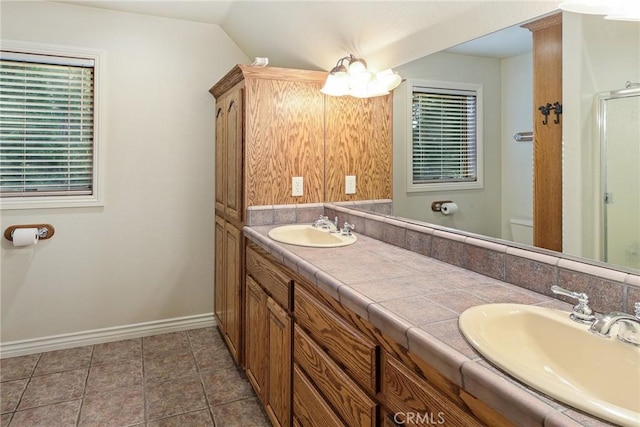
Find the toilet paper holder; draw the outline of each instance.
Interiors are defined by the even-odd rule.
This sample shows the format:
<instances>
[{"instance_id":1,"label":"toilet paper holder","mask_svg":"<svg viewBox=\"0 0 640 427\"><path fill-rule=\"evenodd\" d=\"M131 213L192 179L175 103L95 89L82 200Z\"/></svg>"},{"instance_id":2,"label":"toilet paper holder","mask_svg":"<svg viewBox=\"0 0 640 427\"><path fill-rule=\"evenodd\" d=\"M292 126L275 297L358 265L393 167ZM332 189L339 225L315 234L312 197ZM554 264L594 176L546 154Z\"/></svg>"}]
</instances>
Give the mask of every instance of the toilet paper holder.
<instances>
[{"instance_id":1,"label":"toilet paper holder","mask_svg":"<svg viewBox=\"0 0 640 427\"><path fill-rule=\"evenodd\" d=\"M13 234L16 229L21 228L38 228L38 239L43 240L51 238L55 233L54 227L50 224L30 224L28 225L14 225L10 226L5 230L4 235L5 238L10 241L13 241Z\"/></svg>"},{"instance_id":2,"label":"toilet paper holder","mask_svg":"<svg viewBox=\"0 0 640 427\"><path fill-rule=\"evenodd\" d=\"M450 200L447 200L443 201L436 201L432 202L431 206L431 210L435 212L441 212L442 205L446 203L452 203L452 201Z\"/></svg>"}]
</instances>

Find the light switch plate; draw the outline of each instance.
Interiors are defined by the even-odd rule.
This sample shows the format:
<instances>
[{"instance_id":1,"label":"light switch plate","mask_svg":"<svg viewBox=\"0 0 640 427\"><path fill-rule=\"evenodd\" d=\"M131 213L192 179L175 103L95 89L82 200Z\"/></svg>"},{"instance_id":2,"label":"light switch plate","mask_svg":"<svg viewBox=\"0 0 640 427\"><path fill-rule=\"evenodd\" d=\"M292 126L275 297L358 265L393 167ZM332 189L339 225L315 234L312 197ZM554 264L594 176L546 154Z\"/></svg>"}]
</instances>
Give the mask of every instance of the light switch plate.
<instances>
[{"instance_id":1,"label":"light switch plate","mask_svg":"<svg viewBox=\"0 0 640 427\"><path fill-rule=\"evenodd\" d=\"M292 177L292 196L294 197L298 197L303 196L303 177Z\"/></svg>"},{"instance_id":2,"label":"light switch plate","mask_svg":"<svg viewBox=\"0 0 640 427\"><path fill-rule=\"evenodd\" d=\"M356 194L356 176L352 175L349 175L345 177L345 194Z\"/></svg>"}]
</instances>

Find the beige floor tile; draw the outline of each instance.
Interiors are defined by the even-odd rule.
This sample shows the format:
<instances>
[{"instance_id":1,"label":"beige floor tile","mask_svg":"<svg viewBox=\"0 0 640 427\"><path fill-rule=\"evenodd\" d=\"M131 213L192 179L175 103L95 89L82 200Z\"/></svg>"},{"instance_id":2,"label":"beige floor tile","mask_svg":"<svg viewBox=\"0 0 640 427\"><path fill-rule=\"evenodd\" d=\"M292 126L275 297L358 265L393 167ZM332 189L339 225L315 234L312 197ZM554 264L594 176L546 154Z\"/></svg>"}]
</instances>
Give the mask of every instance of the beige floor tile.
<instances>
[{"instance_id":1,"label":"beige floor tile","mask_svg":"<svg viewBox=\"0 0 640 427\"><path fill-rule=\"evenodd\" d=\"M196 411L171 417L155 421L152 421L147 424L147 427L179 427L192 426L203 427L214 426L212 416L208 408L202 410ZM224 423L218 425L224 426Z\"/></svg>"},{"instance_id":2,"label":"beige floor tile","mask_svg":"<svg viewBox=\"0 0 640 427\"><path fill-rule=\"evenodd\" d=\"M143 387L132 387L134 388L112 390L106 393L87 397L84 399L80 415L79 426L130 426L144 422L144 394Z\"/></svg>"},{"instance_id":3,"label":"beige floor tile","mask_svg":"<svg viewBox=\"0 0 640 427\"><path fill-rule=\"evenodd\" d=\"M204 386L207 398L210 406L214 406L254 396L252 389L244 376L235 368L210 371L201 374L202 382Z\"/></svg>"},{"instance_id":4,"label":"beige floor tile","mask_svg":"<svg viewBox=\"0 0 640 427\"><path fill-rule=\"evenodd\" d=\"M81 404L81 399L59 403L16 412L13 417L10 427L71 427L75 426Z\"/></svg>"},{"instance_id":5,"label":"beige floor tile","mask_svg":"<svg viewBox=\"0 0 640 427\"><path fill-rule=\"evenodd\" d=\"M89 366L93 349L93 346L80 347L43 353L38 362L33 375L42 375L61 372L88 367Z\"/></svg>"},{"instance_id":6,"label":"beige floor tile","mask_svg":"<svg viewBox=\"0 0 640 427\"><path fill-rule=\"evenodd\" d=\"M27 378L33 374L36 364L41 356L41 354L36 354L32 355L1 359L0 362L0 380L2 382L20 379Z\"/></svg>"},{"instance_id":7,"label":"beige floor tile","mask_svg":"<svg viewBox=\"0 0 640 427\"><path fill-rule=\"evenodd\" d=\"M112 363L94 366L90 367L85 394L88 395L100 394L112 390L143 385L142 359L138 358Z\"/></svg>"},{"instance_id":8,"label":"beige floor tile","mask_svg":"<svg viewBox=\"0 0 640 427\"><path fill-rule=\"evenodd\" d=\"M147 404L148 420L151 421L172 416L207 408L207 404L201 381L197 375L186 377L148 384L145 389L145 395Z\"/></svg>"},{"instance_id":9,"label":"beige floor tile","mask_svg":"<svg viewBox=\"0 0 640 427\"><path fill-rule=\"evenodd\" d=\"M18 408L19 410L47 405L59 402L81 398L83 395L88 369L80 369L59 373L32 377L24 393Z\"/></svg>"},{"instance_id":10,"label":"beige floor tile","mask_svg":"<svg viewBox=\"0 0 640 427\"><path fill-rule=\"evenodd\" d=\"M270 427L271 425L256 398L250 398L212 407L213 416L217 426L232 427Z\"/></svg>"},{"instance_id":11,"label":"beige floor tile","mask_svg":"<svg viewBox=\"0 0 640 427\"><path fill-rule=\"evenodd\" d=\"M142 341L141 337L136 339L132 339L94 345L94 351L91 363L93 365L116 362L117 361L138 358L142 357Z\"/></svg>"}]
</instances>

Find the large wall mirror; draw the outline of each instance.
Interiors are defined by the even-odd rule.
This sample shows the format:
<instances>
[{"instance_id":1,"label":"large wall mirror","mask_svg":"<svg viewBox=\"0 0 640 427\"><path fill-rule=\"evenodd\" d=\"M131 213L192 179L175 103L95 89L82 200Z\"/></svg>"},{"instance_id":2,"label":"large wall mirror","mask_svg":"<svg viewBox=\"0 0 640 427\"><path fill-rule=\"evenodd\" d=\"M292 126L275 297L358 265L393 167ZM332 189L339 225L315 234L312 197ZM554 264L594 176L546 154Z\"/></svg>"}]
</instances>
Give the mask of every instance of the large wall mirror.
<instances>
[{"instance_id":1,"label":"large wall mirror","mask_svg":"<svg viewBox=\"0 0 640 427\"><path fill-rule=\"evenodd\" d=\"M640 22L610 21L599 16L564 13L562 42L563 48L563 207L563 252L569 255L616 264L640 273L640 180L638 174L640 162L640 114L624 108L607 109L617 117L609 119L609 129L601 132L602 117L599 102L611 92L624 88L626 82L640 82ZM480 189L407 192L407 151L411 149L411 136L407 122L410 112L409 93L406 82L394 93L394 116L393 215L491 237L532 245L533 187L532 173L534 154L532 142L513 138L515 134L533 131L533 120L543 119L533 104L532 36L529 30L517 25L506 29L395 68L405 79L481 84L483 89L482 136L484 148L484 186ZM604 194L601 153L612 126L629 125L625 133L626 143L637 149L628 152L627 165L608 164L609 171L629 170L621 177L628 186L625 191L634 195L624 207L618 206L625 215L615 223L618 227L628 224L625 243L609 243L624 252L614 260L605 253ZM446 216L431 210L432 201L452 200L460 207L455 214ZM608 202L623 204L623 198L615 195Z\"/></svg>"}]
</instances>

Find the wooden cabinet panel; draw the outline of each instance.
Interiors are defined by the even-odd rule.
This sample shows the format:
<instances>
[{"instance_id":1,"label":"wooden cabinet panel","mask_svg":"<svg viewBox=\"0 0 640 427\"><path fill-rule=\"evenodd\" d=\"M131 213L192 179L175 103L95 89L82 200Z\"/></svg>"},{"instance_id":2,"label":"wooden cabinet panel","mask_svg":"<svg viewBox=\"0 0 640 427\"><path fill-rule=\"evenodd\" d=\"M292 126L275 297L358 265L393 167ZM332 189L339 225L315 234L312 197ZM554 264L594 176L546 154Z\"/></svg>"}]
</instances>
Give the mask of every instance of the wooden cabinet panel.
<instances>
[{"instance_id":1,"label":"wooden cabinet panel","mask_svg":"<svg viewBox=\"0 0 640 427\"><path fill-rule=\"evenodd\" d=\"M266 412L274 425L286 427L291 426L291 389L292 345L292 318L272 299L268 297L267 301L269 348L267 377L268 381Z\"/></svg>"},{"instance_id":2,"label":"wooden cabinet panel","mask_svg":"<svg viewBox=\"0 0 640 427\"><path fill-rule=\"evenodd\" d=\"M484 425L474 417L453 403L446 395L412 372L400 362L384 353L382 358L381 391L385 406L395 413L400 414L399 418L403 425L425 425L424 420L435 421L444 421L435 423L450 426L468 427L473 426L480 426Z\"/></svg>"},{"instance_id":3,"label":"wooden cabinet panel","mask_svg":"<svg viewBox=\"0 0 640 427\"><path fill-rule=\"evenodd\" d=\"M295 287L294 302L296 320L331 357L339 363L362 387L373 395L377 392L376 370L378 353L378 345L354 328L300 287Z\"/></svg>"},{"instance_id":4,"label":"wooden cabinet panel","mask_svg":"<svg viewBox=\"0 0 640 427\"><path fill-rule=\"evenodd\" d=\"M264 287L271 297L284 307L291 310L291 280L289 276L261 253L259 253L263 250L252 244L247 247L246 260L246 269L248 274L252 275L261 286Z\"/></svg>"},{"instance_id":5,"label":"wooden cabinet panel","mask_svg":"<svg viewBox=\"0 0 640 427\"><path fill-rule=\"evenodd\" d=\"M375 199L392 199L392 95L364 99L349 97L326 97L326 138L325 161L327 166L325 174L325 201L345 201ZM345 194L345 175L356 175L357 193L352 195Z\"/></svg>"},{"instance_id":6,"label":"wooden cabinet panel","mask_svg":"<svg viewBox=\"0 0 640 427\"><path fill-rule=\"evenodd\" d=\"M225 266L224 262L225 260L224 253L225 249L224 244L224 234L225 220L218 216L215 216L215 265L214 288L214 312L218 328L224 333L224 328L226 321L224 313L225 293L225 285L224 278Z\"/></svg>"},{"instance_id":7,"label":"wooden cabinet panel","mask_svg":"<svg viewBox=\"0 0 640 427\"><path fill-rule=\"evenodd\" d=\"M242 312L242 263L243 243L241 231L221 217L216 215L215 220L215 256L214 311L218 326L233 357L238 364L241 358L241 332L242 324L241 320Z\"/></svg>"},{"instance_id":8,"label":"wooden cabinet panel","mask_svg":"<svg viewBox=\"0 0 640 427\"><path fill-rule=\"evenodd\" d=\"M279 290L281 286L285 287L284 294L289 293L288 288L291 284L284 271L271 260L256 251L260 250L254 244L248 243L245 252L246 266L245 286L246 290L245 307L245 367L248 378L263 404L272 425L290 427L292 420L292 317L271 295L269 288Z\"/></svg>"},{"instance_id":9,"label":"wooden cabinet panel","mask_svg":"<svg viewBox=\"0 0 640 427\"><path fill-rule=\"evenodd\" d=\"M324 122L323 118L324 96L320 91L322 82L313 80L301 81L247 77L246 82L247 97L246 114L246 172L247 206L320 202L324 201ZM296 197L291 196L291 178L297 176L304 177L304 196ZM290 75L295 70L289 70Z\"/></svg>"},{"instance_id":10,"label":"wooden cabinet panel","mask_svg":"<svg viewBox=\"0 0 640 427\"><path fill-rule=\"evenodd\" d=\"M224 214L226 202L226 183L227 169L225 165L226 159L226 98L221 98L216 103L216 108L215 125L216 129L215 142L215 210L219 213Z\"/></svg>"},{"instance_id":11,"label":"wooden cabinet panel","mask_svg":"<svg viewBox=\"0 0 640 427\"><path fill-rule=\"evenodd\" d=\"M267 295L251 276L245 276L246 289L245 314L246 318L245 323L245 370L248 378L261 401L265 403L266 383L266 366L268 355L268 339L267 328L268 324L267 311Z\"/></svg>"},{"instance_id":12,"label":"wooden cabinet panel","mask_svg":"<svg viewBox=\"0 0 640 427\"><path fill-rule=\"evenodd\" d=\"M344 423L342 421L325 400L298 366L294 364L293 373L293 403L294 425L299 425L309 427L343 427Z\"/></svg>"},{"instance_id":13,"label":"wooden cabinet panel","mask_svg":"<svg viewBox=\"0 0 640 427\"><path fill-rule=\"evenodd\" d=\"M225 267L224 275L225 321L225 332L228 339L229 349L237 363L240 361L241 329L242 310L241 306L242 298L241 292L242 288L241 284L242 276L242 238L240 230L227 222L225 225L224 235Z\"/></svg>"},{"instance_id":14,"label":"wooden cabinet panel","mask_svg":"<svg viewBox=\"0 0 640 427\"><path fill-rule=\"evenodd\" d=\"M333 360L327 356L319 346L296 324L294 330L294 360L310 378L328 402L349 426L376 426L377 407L376 402L369 398Z\"/></svg>"},{"instance_id":15,"label":"wooden cabinet panel","mask_svg":"<svg viewBox=\"0 0 640 427\"><path fill-rule=\"evenodd\" d=\"M226 201L225 212L231 220L241 221L243 216L242 209L242 187L243 183L242 176L243 132L243 88L237 88L230 92L226 104L226 128L225 132L226 142L226 183L225 187L226 193Z\"/></svg>"}]
</instances>

